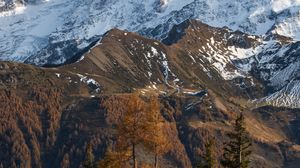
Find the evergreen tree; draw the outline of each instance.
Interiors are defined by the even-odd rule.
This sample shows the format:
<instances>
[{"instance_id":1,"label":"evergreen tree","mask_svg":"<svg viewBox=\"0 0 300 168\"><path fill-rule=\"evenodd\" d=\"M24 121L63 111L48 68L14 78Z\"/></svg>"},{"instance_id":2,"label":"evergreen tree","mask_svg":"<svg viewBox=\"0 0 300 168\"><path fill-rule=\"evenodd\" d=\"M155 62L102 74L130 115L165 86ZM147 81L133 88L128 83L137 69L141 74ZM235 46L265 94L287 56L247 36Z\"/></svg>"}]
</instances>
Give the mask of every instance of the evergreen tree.
<instances>
[{"instance_id":1,"label":"evergreen tree","mask_svg":"<svg viewBox=\"0 0 300 168\"><path fill-rule=\"evenodd\" d=\"M215 143L214 139L211 139L205 146L206 149L205 158L204 158L206 162L205 168L214 168L216 164L215 151L214 146L215 148Z\"/></svg>"},{"instance_id":2,"label":"evergreen tree","mask_svg":"<svg viewBox=\"0 0 300 168\"><path fill-rule=\"evenodd\" d=\"M83 163L84 168L94 168L94 158L92 146L93 145L89 144L87 146L85 159Z\"/></svg>"},{"instance_id":3,"label":"evergreen tree","mask_svg":"<svg viewBox=\"0 0 300 168\"><path fill-rule=\"evenodd\" d=\"M216 159L215 148L215 141L214 139L210 139L208 143L205 144L205 151L204 162L201 162L196 165L197 168L212 168L216 167L216 163L217 163Z\"/></svg>"},{"instance_id":4,"label":"evergreen tree","mask_svg":"<svg viewBox=\"0 0 300 168\"><path fill-rule=\"evenodd\" d=\"M226 144L224 148L223 159L221 163L224 167L233 168L245 168L249 167L250 160L249 159L249 155L251 154L250 145L251 147L251 142L248 134L245 128L245 119L243 115L244 114L240 114L235 121L234 132L228 134L230 141Z\"/></svg>"}]
</instances>

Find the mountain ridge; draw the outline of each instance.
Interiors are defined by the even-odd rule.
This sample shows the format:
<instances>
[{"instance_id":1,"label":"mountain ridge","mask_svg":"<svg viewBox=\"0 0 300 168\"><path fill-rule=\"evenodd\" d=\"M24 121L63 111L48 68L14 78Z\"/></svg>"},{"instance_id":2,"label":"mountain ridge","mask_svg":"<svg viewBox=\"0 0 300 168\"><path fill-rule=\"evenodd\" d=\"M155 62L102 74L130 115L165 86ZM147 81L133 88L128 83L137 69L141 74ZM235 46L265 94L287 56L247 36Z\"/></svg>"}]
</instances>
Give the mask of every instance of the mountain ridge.
<instances>
[{"instance_id":1,"label":"mountain ridge","mask_svg":"<svg viewBox=\"0 0 300 168\"><path fill-rule=\"evenodd\" d=\"M231 130L234 119L238 113L243 112L246 116L247 128L254 143L252 161L253 167L282 167L286 166L297 167L300 153L296 131L299 121L298 109L280 108L265 106L257 108L248 101L250 92L253 97L263 97L259 81L255 81L253 86L250 81L248 85L253 87L247 91L242 87L237 87L235 83L247 82L241 78L228 81L223 78L218 70L206 60L212 55L197 55L188 52L211 41L209 36L201 36L206 43L193 43L186 51L185 42L167 46L156 40L145 38L135 33L114 29L105 34L101 41L76 62L53 68L41 68L30 65L8 62L0 62L0 91L1 107L0 112L6 124L2 125L0 129L0 139L7 144L4 148L0 148L1 164L5 166L41 167L80 167L84 158L85 148L88 143L93 144L93 152L97 160L103 159L105 151L114 138L111 134L112 130L108 118L114 117L114 114L107 114L101 102L108 97L122 98L136 92L144 96L158 94L162 109L162 115L169 126L165 129L171 137L167 141L174 146L160 161L164 167L183 167L190 168L198 159L204 149L203 145L211 135L218 138L217 148L222 150L222 145L226 138L226 133ZM200 33L202 29L196 30L186 29L187 35L180 40L192 40L193 35ZM138 157L140 161L150 162L144 159L144 153L138 148ZM195 28L203 23L192 22ZM222 151L218 150L218 159ZM6 151L11 151L10 155L5 154ZM153 157L150 153L148 158ZM213 79L209 77L209 72Z\"/></svg>"},{"instance_id":2,"label":"mountain ridge","mask_svg":"<svg viewBox=\"0 0 300 168\"><path fill-rule=\"evenodd\" d=\"M279 36L269 37L262 38L258 36L254 36L219 28L214 28L195 20L188 20L176 26L170 31L171 37L177 38L174 34L182 32L183 36L179 36L175 43L165 47L161 46L159 41L148 39L152 44L147 44L148 50L146 50L139 34L132 34L136 39L129 42L126 37L130 32L113 29L105 33L101 41L96 42L90 51L86 50L87 54L99 46L103 45L102 41L111 41L113 46L115 42L123 48L122 43L133 50L121 52L121 56L127 53L133 54L136 50L146 57L145 63L149 61L146 55L156 54L161 55L156 47L162 48L162 53L169 57L169 53L173 56L177 52L181 53L187 58L181 59L182 63L176 63L176 67L189 60L192 65L200 61L200 68L204 68L206 79L201 83L204 84L209 80L210 73L208 69L215 71L214 78L219 75L224 79L230 81L239 81L236 85L245 89L251 88L256 83L265 87L266 91L260 94L266 96L265 98L261 97L251 96L251 90L248 95L253 100L260 102L270 103L278 106L299 107L297 101L299 96L293 92L297 92L293 87L287 89L276 86L276 80L271 80L262 77L260 73L263 73L263 69L259 70L257 68L270 66L267 64L274 64L273 60L266 57L272 58L270 55L275 53L269 51L274 51L278 52L279 60L285 52L282 50L293 51L298 46L296 42L290 40L290 39ZM276 97L277 94L285 91L286 97ZM294 57L295 54L286 54L286 57ZM277 66L284 67L277 60ZM167 63L162 60L159 66ZM78 58L81 61L85 56ZM141 65L141 63L134 63L137 65ZM115 52L113 49L108 52ZM139 46L135 49L134 45ZM265 71L272 70L267 68ZM280 100L282 103L275 102ZM127 44L132 43L130 47ZM141 39L142 45L139 44ZM167 38L161 42L165 42ZM121 59L116 57L116 60ZM151 70L147 73L152 73ZM296 95L295 97L288 96ZM273 40L275 37L277 40ZM187 52L187 55L183 53ZM104 58L109 60L110 58ZM259 60L265 60L264 62ZM121 63L124 65L127 63ZM283 82L278 82L282 84Z\"/></svg>"}]
</instances>

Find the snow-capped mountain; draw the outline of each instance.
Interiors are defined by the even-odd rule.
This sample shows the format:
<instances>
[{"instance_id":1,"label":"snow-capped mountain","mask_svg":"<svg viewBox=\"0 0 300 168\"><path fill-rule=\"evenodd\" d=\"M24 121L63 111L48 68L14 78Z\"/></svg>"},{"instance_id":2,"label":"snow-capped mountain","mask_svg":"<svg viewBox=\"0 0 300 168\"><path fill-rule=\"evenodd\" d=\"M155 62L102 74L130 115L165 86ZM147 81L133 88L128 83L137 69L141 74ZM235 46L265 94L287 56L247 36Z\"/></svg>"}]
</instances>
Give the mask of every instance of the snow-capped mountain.
<instances>
[{"instance_id":1,"label":"snow-capped mountain","mask_svg":"<svg viewBox=\"0 0 300 168\"><path fill-rule=\"evenodd\" d=\"M247 91L248 96L256 102L264 103L278 106L282 106L300 108L300 62L299 58L300 50L300 42L297 42L290 38L278 35L270 35L262 37L258 36L253 36L236 31L234 32L227 29L210 27L191 20L182 23L173 27L168 36L163 42L168 45L179 45L184 46L185 50L189 53L188 56L192 58L192 62L199 59L201 60L199 66L204 69L209 77L211 70L205 70L208 68L214 68L226 81L233 81L236 86L245 91L258 84L254 80L258 80L264 85L265 91L262 97L257 97L254 99L250 96L251 92ZM214 79L217 76L213 75Z\"/></svg>"},{"instance_id":2,"label":"snow-capped mountain","mask_svg":"<svg viewBox=\"0 0 300 168\"><path fill-rule=\"evenodd\" d=\"M258 48L259 52L248 58L245 65L246 65L251 67L250 73L254 76L262 80L266 85L269 89L268 96L258 101L267 102L277 106L300 107L300 78L299 74L300 70L300 61L299 57L300 51L300 42L288 42L278 41L270 39L269 41L264 41Z\"/></svg>"},{"instance_id":3,"label":"snow-capped mountain","mask_svg":"<svg viewBox=\"0 0 300 168\"><path fill-rule=\"evenodd\" d=\"M245 2L240 0L236 1L198 0L149 0L145 2L137 0L88 0L84 1L72 0L42 0L38 1L22 0L0 0L0 21L1 25L0 30L0 46L1 60L11 60L32 63L39 65L48 64L59 64L76 55L101 37L105 32L114 27L137 32L152 38L161 39L165 38L168 32L174 25L182 22L187 19L192 18L197 19L212 26L221 27L226 26L234 30L239 30L253 34L262 35L268 32L272 32L291 37L296 40L300 38L299 31L299 0L256 0Z\"/></svg>"},{"instance_id":4,"label":"snow-capped mountain","mask_svg":"<svg viewBox=\"0 0 300 168\"><path fill-rule=\"evenodd\" d=\"M225 80L232 80L236 78L252 79L252 77L259 79L268 87L268 92L264 98L258 101L267 101L280 106L299 107L300 97L298 74L300 63L297 57L299 45L296 41L300 39L300 0L255 0L247 2L242 1L190 0L183 1L175 0L151 0L144 2L137 0L89 0L85 1L71 0L54 0L26 1L0 0L0 54L0 60L11 60L39 65L52 64L61 64L75 57L78 58L92 46L96 44L105 32L115 27L121 29L136 32L148 37L160 40L168 44L168 34L173 31L179 34L185 31L174 29L174 25L181 23L188 19L193 18L216 27L225 27L226 33L221 30L211 31L220 33L211 33L208 42L198 45L194 53L208 56L207 60L220 74ZM235 29L255 36L243 34L238 32L234 33ZM197 57L191 52L190 56L195 59ZM224 35L224 39L219 38L220 34Z\"/></svg>"}]
</instances>

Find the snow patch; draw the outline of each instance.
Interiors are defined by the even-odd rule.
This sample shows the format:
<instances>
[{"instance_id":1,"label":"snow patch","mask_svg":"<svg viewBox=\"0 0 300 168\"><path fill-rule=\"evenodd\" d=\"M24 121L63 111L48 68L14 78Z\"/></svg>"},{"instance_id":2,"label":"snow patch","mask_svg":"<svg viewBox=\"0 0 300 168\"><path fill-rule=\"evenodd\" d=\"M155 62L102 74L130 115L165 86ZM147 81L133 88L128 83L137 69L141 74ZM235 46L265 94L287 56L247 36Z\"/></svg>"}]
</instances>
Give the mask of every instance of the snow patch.
<instances>
[{"instance_id":1,"label":"snow patch","mask_svg":"<svg viewBox=\"0 0 300 168\"><path fill-rule=\"evenodd\" d=\"M300 5L300 0L273 0L272 7L273 11L277 13L278 13L284 10L293 6L295 6Z\"/></svg>"},{"instance_id":2,"label":"snow patch","mask_svg":"<svg viewBox=\"0 0 300 168\"><path fill-rule=\"evenodd\" d=\"M60 73L55 73L55 74L59 79L61 75Z\"/></svg>"},{"instance_id":3,"label":"snow patch","mask_svg":"<svg viewBox=\"0 0 300 168\"><path fill-rule=\"evenodd\" d=\"M86 76L79 74L76 75L80 78L81 83L82 82L88 84L92 84L98 87L99 89L100 85L98 82L91 78L89 78Z\"/></svg>"},{"instance_id":4,"label":"snow patch","mask_svg":"<svg viewBox=\"0 0 300 168\"><path fill-rule=\"evenodd\" d=\"M153 55L157 56L158 54L158 52L156 48L152 47L151 46L151 50L153 54Z\"/></svg>"}]
</instances>

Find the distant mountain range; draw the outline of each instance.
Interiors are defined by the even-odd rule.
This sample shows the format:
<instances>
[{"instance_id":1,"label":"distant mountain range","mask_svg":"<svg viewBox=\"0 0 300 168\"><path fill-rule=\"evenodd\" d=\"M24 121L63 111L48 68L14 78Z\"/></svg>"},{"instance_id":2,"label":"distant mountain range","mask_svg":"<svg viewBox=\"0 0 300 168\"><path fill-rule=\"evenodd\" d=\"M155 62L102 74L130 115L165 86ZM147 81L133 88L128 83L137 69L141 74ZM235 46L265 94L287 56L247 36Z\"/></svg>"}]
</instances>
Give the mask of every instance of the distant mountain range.
<instances>
[{"instance_id":1,"label":"distant mountain range","mask_svg":"<svg viewBox=\"0 0 300 168\"><path fill-rule=\"evenodd\" d=\"M0 46L1 60L11 60L30 63L38 65L51 64L59 64L64 62L79 53L94 42L100 39L105 32L115 27L121 29L140 33L144 36L161 40L165 38L167 34L174 25L182 22L188 19L196 19L215 27L227 27L233 30L239 30L243 32L255 35L263 35L274 33L285 36L290 37L295 40L300 39L299 28L299 1L291 0L256 0L247 2L241 1L235 1L187 0L183 1L175 0L152 0L145 2L134 0L123 1L119 0L89 0L85 1L71 0L4 0L0 0L0 7Z\"/></svg>"}]
</instances>

